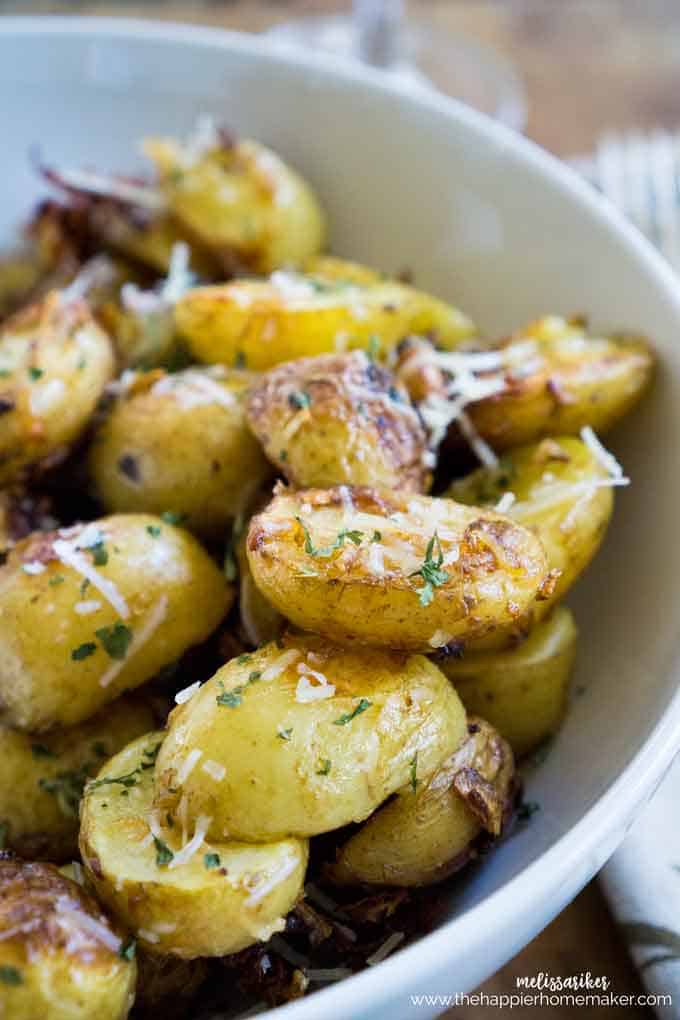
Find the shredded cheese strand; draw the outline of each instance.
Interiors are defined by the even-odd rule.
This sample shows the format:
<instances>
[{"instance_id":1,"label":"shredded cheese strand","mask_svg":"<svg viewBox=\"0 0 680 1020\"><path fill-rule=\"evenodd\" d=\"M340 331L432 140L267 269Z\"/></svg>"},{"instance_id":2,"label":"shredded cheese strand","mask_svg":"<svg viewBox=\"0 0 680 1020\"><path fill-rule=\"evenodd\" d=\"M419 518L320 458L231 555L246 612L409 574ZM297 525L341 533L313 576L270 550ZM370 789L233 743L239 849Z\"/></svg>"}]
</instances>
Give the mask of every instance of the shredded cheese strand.
<instances>
[{"instance_id":1,"label":"shredded cheese strand","mask_svg":"<svg viewBox=\"0 0 680 1020\"><path fill-rule=\"evenodd\" d=\"M114 582L102 575L94 566L87 556L77 548L74 544L63 539L58 539L53 542L53 550L60 561L75 570L91 583L109 603L123 620L130 618L130 611L125 599Z\"/></svg>"}]
</instances>

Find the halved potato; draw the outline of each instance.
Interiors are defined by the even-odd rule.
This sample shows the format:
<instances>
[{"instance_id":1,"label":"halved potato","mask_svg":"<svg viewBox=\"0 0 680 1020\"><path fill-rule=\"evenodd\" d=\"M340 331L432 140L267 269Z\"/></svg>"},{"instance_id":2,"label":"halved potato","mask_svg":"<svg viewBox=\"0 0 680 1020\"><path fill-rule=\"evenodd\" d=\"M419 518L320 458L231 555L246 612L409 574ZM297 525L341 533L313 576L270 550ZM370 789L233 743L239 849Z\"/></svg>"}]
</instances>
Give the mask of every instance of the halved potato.
<instances>
[{"instance_id":1,"label":"halved potato","mask_svg":"<svg viewBox=\"0 0 680 1020\"><path fill-rule=\"evenodd\" d=\"M110 340L93 318L85 301L68 301L55 291L43 300L19 312L4 323L0 331L0 484L5 485L19 478L29 469L43 468L56 464L66 456L72 443L80 436L89 422L106 385L114 373L114 358Z\"/></svg>"},{"instance_id":2,"label":"halved potato","mask_svg":"<svg viewBox=\"0 0 680 1020\"><path fill-rule=\"evenodd\" d=\"M521 756L532 750L558 730L566 710L568 689L576 653L577 631L573 616L567 608L559 607L549 617L536 625L526 640L516 647L498 651L467 651L461 659L450 657L436 663L454 684L468 712L483 715L510 743L516 755Z\"/></svg>"},{"instance_id":3,"label":"halved potato","mask_svg":"<svg viewBox=\"0 0 680 1020\"><path fill-rule=\"evenodd\" d=\"M211 817L211 835L257 841L280 838L287 834L314 835L366 818L385 798L407 782L415 755L428 773L464 740L467 719L456 693L440 671L424 657L377 650L356 652L337 648L309 635L289 635L285 639L230 661L188 701L171 714L168 733L156 761L157 807L177 820L184 809L191 819L203 814Z\"/></svg>"},{"instance_id":4,"label":"halved potato","mask_svg":"<svg viewBox=\"0 0 680 1020\"><path fill-rule=\"evenodd\" d=\"M337 259L329 275L324 275L324 261L311 273L275 272L269 280L236 280L228 284L191 290L180 299L175 308L176 324L195 357L207 363L244 364L253 370L265 370L277 364L302 357L358 349L373 350L376 355L386 353L410 333L432 334L444 348L452 348L475 331L473 324L457 309L430 295L404 284L387 279L361 281L361 275L351 262L346 281L340 277Z\"/></svg>"},{"instance_id":5,"label":"halved potato","mask_svg":"<svg viewBox=\"0 0 680 1020\"><path fill-rule=\"evenodd\" d=\"M238 607L241 627L246 638L255 647L268 643L280 637L288 625L286 618L270 603L256 585L251 573L246 551L247 530L238 536L233 536L236 543L235 563L238 567L239 588L238 599Z\"/></svg>"},{"instance_id":6,"label":"halved potato","mask_svg":"<svg viewBox=\"0 0 680 1020\"><path fill-rule=\"evenodd\" d=\"M102 762L135 738L149 731L154 725L153 712L143 701L132 697L123 697L80 725L37 736L0 726L0 754L3 764L3 779L0 788L0 826L4 849L11 849L29 859L67 860L75 855L77 848L79 802L85 782L100 769Z\"/></svg>"},{"instance_id":7,"label":"halved potato","mask_svg":"<svg viewBox=\"0 0 680 1020\"><path fill-rule=\"evenodd\" d=\"M229 523L243 510L271 470L261 448L246 424L245 403L253 378L252 374L216 366L166 373L159 370L140 375L122 393L95 436L89 453L89 466L96 490L107 511L161 513L168 508L182 515L186 527L202 535L222 537Z\"/></svg>"},{"instance_id":8,"label":"halved potato","mask_svg":"<svg viewBox=\"0 0 680 1020\"><path fill-rule=\"evenodd\" d=\"M54 532L37 533L14 546L0 572L0 719L8 724L32 732L79 723L124 691L142 684L192 646L208 637L226 613L235 595L218 568L190 533L151 515L121 514Z\"/></svg>"},{"instance_id":9,"label":"halved potato","mask_svg":"<svg viewBox=\"0 0 680 1020\"><path fill-rule=\"evenodd\" d=\"M83 798L80 844L83 861L98 896L137 935L148 952L189 958L228 955L267 938L285 927L285 917L302 891L308 854L307 840L289 838L273 843L254 845L205 839L210 819L183 817L170 826L170 819L154 810L154 759L165 734L157 731L135 741L108 762L95 781L90 783ZM203 774L206 783L215 785L215 779Z\"/></svg>"},{"instance_id":10,"label":"halved potato","mask_svg":"<svg viewBox=\"0 0 680 1020\"><path fill-rule=\"evenodd\" d=\"M133 1003L137 971L133 946L119 927L111 923L94 899L77 884L63 876L50 864L23 862L3 854L0 858L0 1010L4 1020L126 1020Z\"/></svg>"},{"instance_id":11,"label":"halved potato","mask_svg":"<svg viewBox=\"0 0 680 1020\"><path fill-rule=\"evenodd\" d=\"M620 334L601 337L589 335L583 320L549 316L528 325L503 345L508 351L512 345L527 339L535 345L534 354L529 351L507 375L505 391L469 406L468 413L479 434L497 450L505 450L552 435L577 434L583 426L589 425L599 433L610 428L636 404L650 383L653 370L653 355L648 341L644 337Z\"/></svg>"},{"instance_id":12,"label":"halved potato","mask_svg":"<svg viewBox=\"0 0 680 1020\"><path fill-rule=\"evenodd\" d=\"M299 488L322 487L336 484L377 485L399 490L421 492L429 487L431 457L423 424L412 406L407 392L388 370L376 364L361 350L350 353L304 358L272 368L250 392L247 407L247 421L271 460L292 484Z\"/></svg>"},{"instance_id":13,"label":"halved potato","mask_svg":"<svg viewBox=\"0 0 680 1020\"><path fill-rule=\"evenodd\" d=\"M477 854L474 842L484 829L493 837L500 836L504 820L510 812L517 787L513 756L510 747L486 721L470 717L466 741L431 774L422 771L420 759L414 759L410 784L399 791L396 797L371 816L339 850L336 861L327 869L328 876L338 884L361 884L411 887L428 885L441 880L458 870Z\"/></svg>"},{"instance_id":14,"label":"halved potato","mask_svg":"<svg viewBox=\"0 0 680 1020\"><path fill-rule=\"evenodd\" d=\"M536 536L499 514L424 496L403 496L386 490L342 487L294 492L281 488L267 508L251 520L248 536L248 557L253 578L270 602L299 627L342 642L357 642L415 651L427 651L508 625L528 611L537 595L542 594L546 575L545 554Z\"/></svg>"},{"instance_id":15,"label":"halved potato","mask_svg":"<svg viewBox=\"0 0 680 1020\"><path fill-rule=\"evenodd\" d=\"M172 216L230 269L236 261L260 274L270 272L278 267L299 264L319 251L323 244L325 229L323 213L309 185L275 153L255 141L236 141L213 129L197 143L195 139L183 144L173 139L147 139L143 149L153 161L158 173L160 187Z\"/></svg>"},{"instance_id":16,"label":"halved potato","mask_svg":"<svg viewBox=\"0 0 680 1020\"><path fill-rule=\"evenodd\" d=\"M614 506L613 481L606 468L584 441L562 436L509 451L503 456L497 468L481 468L450 485L448 495L462 503L493 507L509 492L515 499L506 511L508 516L535 534L545 550L549 569L558 573L550 597L532 605L528 613L503 632L497 631L467 645L468 649L501 648L513 644L527 634L533 624L544 618L565 595L591 561L604 539Z\"/></svg>"}]
</instances>

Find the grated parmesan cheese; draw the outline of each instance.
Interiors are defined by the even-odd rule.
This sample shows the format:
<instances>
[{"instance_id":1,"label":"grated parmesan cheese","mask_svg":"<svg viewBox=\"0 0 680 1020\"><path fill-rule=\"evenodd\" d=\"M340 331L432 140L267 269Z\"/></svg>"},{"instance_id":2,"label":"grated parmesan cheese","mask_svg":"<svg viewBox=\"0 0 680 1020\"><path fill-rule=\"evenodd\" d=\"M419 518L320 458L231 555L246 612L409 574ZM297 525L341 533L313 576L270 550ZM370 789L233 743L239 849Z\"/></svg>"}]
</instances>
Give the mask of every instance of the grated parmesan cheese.
<instances>
[{"instance_id":1,"label":"grated parmesan cheese","mask_svg":"<svg viewBox=\"0 0 680 1020\"><path fill-rule=\"evenodd\" d=\"M74 611L79 615L89 615L97 611L102 607L102 603L97 600L83 600L74 604Z\"/></svg>"},{"instance_id":2,"label":"grated parmesan cheese","mask_svg":"<svg viewBox=\"0 0 680 1020\"><path fill-rule=\"evenodd\" d=\"M174 697L175 703L180 705L185 703L191 699L196 692L201 688L201 681L196 681L196 682L177 692Z\"/></svg>"},{"instance_id":3,"label":"grated parmesan cheese","mask_svg":"<svg viewBox=\"0 0 680 1020\"><path fill-rule=\"evenodd\" d=\"M115 267L111 259L104 255L98 255L84 263L82 267L69 285L60 291L60 299L64 302L68 303L83 299L92 288L106 286L113 283L115 279Z\"/></svg>"},{"instance_id":4,"label":"grated parmesan cheese","mask_svg":"<svg viewBox=\"0 0 680 1020\"><path fill-rule=\"evenodd\" d=\"M177 773L177 785L183 785L202 756L202 751L194 747L187 755Z\"/></svg>"},{"instance_id":5,"label":"grated parmesan cheese","mask_svg":"<svg viewBox=\"0 0 680 1020\"><path fill-rule=\"evenodd\" d=\"M330 698L335 694L335 685L329 683L323 675L312 670L308 669L306 675L301 676L296 688L295 697L296 702L301 703L307 703ZM312 683L312 676L319 681L316 683Z\"/></svg>"},{"instance_id":6,"label":"grated parmesan cheese","mask_svg":"<svg viewBox=\"0 0 680 1020\"><path fill-rule=\"evenodd\" d=\"M173 858L168 865L168 869L173 869L187 863L201 847L212 822L212 818L204 815L199 815L195 828L194 835L190 841L177 852L174 854Z\"/></svg>"},{"instance_id":7,"label":"grated parmesan cheese","mask_svg":"<svg viewBox=\"0 0 680 1020\"><path fill-rule=\"evenodd\" d=\"M269 681L274 679L280 675L301 657L302 653L297 649L289 649L280 656L275 659L271 664L262 671L261 681Z\"/></svg>"},{"instance_id":8,"label":"grated parmesan cheese","mask_svg":"<svg viewBox=\"0 0 680 1020\"><path fill-rule=\"evenodd\" d=\"M384 548L377 543L373 543L369 546L368 561L368 566L372 573L378 576L382 576L385 572L384 557Z\"/></svg>"},{"instance_id":9,"label":"grated parmesan cheese","mask_svg":"<svg viewBox=\"0 0 680 1020\"><path fill-rule=\"evenodd\" d=\"M72 568L89 581L111 605L122 619L126 621L130 616L130 611L125 599L114 582L102 575L94 566L89 558L81 552L79 546L63 539L58 539L53 542L53 550L57 557L63 564Z\"/></svg>"},{"instance_id":10,"label":"grated parmesan cheese","mask_svg":"<svg viewBox=\"0 0 680 1020\"><path fill-rule=\"evenodd\" d=\"M515 494L509 490L503 494L496 504L495 510L499 513L505 513L512 507L516 500Z\"/></svg>"},{"instance_id":11,"label":"grated parmesan cheese","mask_svg":"<svg viewBox=\"0 0 680 1020\"><path fill-rule=\"evenodd\" d=\"M42 384L31 388L29 399L29 406L31 414L38 417L53 409L63 398L66 392L66 386L62 379L53 378Z\"/></svg>"},{"instance_id":12,"label":"grated parmesan cheese","mask_svg":"<svg viewBox=\"0 0 680 1020\"><path fill-rule=\"evenodd\" d=\"M244 902L245 907L254 907L275 888L295 871L298 865L298 861L297 857L288 857L279 868L275 870L271 876L266 880L258 883Z\"/></svg>"},{"instance_id":13,"label":"grated parmesan cheese","mask_svg":"<svg viewBox=\"0 0 680 1020\"><path fill-rule=\"evenodd\" d=\"M46 569L46 565L38 560L22 564L22 569L26 574L33 575L37 575L43 573Z\"/></svg>"},{"instance_id":14,"label":"grated parmesan cheese","mask_svg":"<svg viewBox=\"0 0 680 1020\"><path fill-rule=\"evenodd\" d=\"M624 473L623 468L611 452L606 449L590 426L586 426L581 429L580 435L582 440L611 477L616 478L624 478Z\"/></svg>"},{"instance_id":15,"label":"grated parmesan cheese","mask_svg":"<svg viewBox=\"0 0 680 1020\"><path fill-rule=\"evenodd\" d=\"M223 765L212 759L208 759L202 764L201 769L212 778L216 781L219 782L224 779L227 770Z\"/></svg>"},{"instance_id":16,"label":"grated parmesan cheese","mask_svg":"<svg viewBox=\"0 0 680 1020\"><path fill-rule=\"evenodd\" d=\"M108 686L136 653L153 635L165 618L167 610L168 598L164 593L149 613L141 627L134 633L127 650L127 654L124 659L115 661L100 678L99 682L102 687Z\"/></svg>"}]
</instances>

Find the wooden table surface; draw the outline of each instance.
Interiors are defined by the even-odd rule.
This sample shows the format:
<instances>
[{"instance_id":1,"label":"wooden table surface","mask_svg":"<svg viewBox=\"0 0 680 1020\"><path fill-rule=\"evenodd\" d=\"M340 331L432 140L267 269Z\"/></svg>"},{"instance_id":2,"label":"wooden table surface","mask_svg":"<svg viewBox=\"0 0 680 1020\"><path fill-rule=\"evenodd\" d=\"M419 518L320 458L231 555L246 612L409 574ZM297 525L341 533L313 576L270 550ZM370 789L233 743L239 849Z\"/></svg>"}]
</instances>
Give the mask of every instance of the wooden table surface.
<instances>
[{"instance_id":1,"label":"wooden table surface","mask_svg":"<svg viewBox=\"0 0 680 1020\"><path fill-rule=\"evenodd\" d=\"M553 152L564 157L588 152L604 130L661 126L680 129L680 4L675 0L411 0L411 14L432 21L443 31L464 33L493 46L509 58L525 79L530 110L527 134ZM541 971L567 975L588 971L608 976L616 993L635 994L643 991L597 885L593 883L539 936L483 987L488 993L515 992L515 975L533 975ZM74 12L149 17L202 23L255 31L297 15L340 10L344 5L327 0L159 0L148 2L45 2L0 0L0 13ZM620 1010L579 1009L580 1020L602 1020L608 1012L634 1020L650 1020L652 1013L646 1008L626 1007ZM451 1010L445 1020L495 1020L500 1011L482 1006ZM563 1020L574 1015L570 1007L541 1009L540 1015L548 1020Z\"/></svg>"}]
</instances>

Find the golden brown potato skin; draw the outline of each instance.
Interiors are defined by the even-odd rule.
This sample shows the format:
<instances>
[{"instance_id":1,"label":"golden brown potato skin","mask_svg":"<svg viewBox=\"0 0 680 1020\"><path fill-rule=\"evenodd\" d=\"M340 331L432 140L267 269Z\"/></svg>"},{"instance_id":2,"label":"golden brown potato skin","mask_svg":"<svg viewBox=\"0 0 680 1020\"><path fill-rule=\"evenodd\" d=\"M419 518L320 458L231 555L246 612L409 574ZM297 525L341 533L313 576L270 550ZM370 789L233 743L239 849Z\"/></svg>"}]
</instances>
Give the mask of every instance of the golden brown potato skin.
<instances>
[{"instance_id":1,"label":"golden brown potato skin","mask_svg":"<svg viewBox=\"0 0 680 1020\"><path fill-rule=\"evenodd\" d=\"M223 135L197 156L189 152L189 147L170 139L148 139L143 148L153 161L159 174L159 183L173 218L222 262L224 269L230 270L235 262L257 273L268 273L280 266L298 265L321 249L326 231L323 213L310 187L298 174L273 152L254 140L235 141Z\"/></svg>"},{"instance_id":2,"label":"golden brown potato skin","mask_svg":"<svg viewBox=\"0 0 680 1020\"><path fill-rule=\"evenodd\" d=\"M38 533L17 544L0 570L0 697L2 722L32 732L79 723L123 692L145 682L213 631L233 602L234 593L213 561L189 533L148 514L121 514L58 532ZM86 585L83 570L94 570L94 580ZM81 568L68 564L75 553Z\"/></svg>"},{"instance_id":3,"label":"golden brown potato skin","mask_svg":"<svg viewBox=\"0 0 680 1020\"><path fill-rule=\"evenodd\" d=\"M558 730L566 710L569 682L575 658L578 633L571 611L559 606L551 616L537 624L526 639L519 646L499 651L466 651L460 660L450 657L437 663L454 684L468 712L484 715L511 745L515 754L521 756L531 751Z\"/></svg>"},{"instance_id":4,"label":"golden brown potato skin","mask_svg":"<svg viewBox=\"0 0 680 1020\"><path fill-rule=\"evenodd\" d=\"M511 646L526 635L532 626L547 616L571 588L596 554L605 536L614 506L613 488L602 483L608 478L605 468L582 440L572 437L559 437L507 451L496 468L481 468L451 485L448 491L450 497L466 504L486 506L494 506L506 491L514 493L515 501L506 512L509 517L535 534L545 550L549 569L555 572L556 580L549 597L533 604L529 612L504 631L495 632L467 645L470 650L495 649Z\"/></svg>"},{"instance_id":5,"label":"golden brown potato skin","mask_svg":"<svg viewBox=\"0 0 680 1020\"><path fill-rule=\"evenodd\" d=\"M135 738L149 731L154 726L154 717L150 708L139 699L127 695L113 703L95 716L80 725L37 736L0 726L0 758L3 763L3 778L0 787L0 828L4 836L4 848L12 850L29 859L45 859L59 862L71 859L77 852L79 799L85 781L97 772L104 761Z\"/></svg>"},{"instance_id":6,"label":"golden brown potato skin","mask_svg":"<svg viewBox=\"0 0 680 1020\"><path fill-rule=\"evenodd\" d=\"M110 340L93 318L85 301L67 301L55 290L43 300L21 311L3 324L0 334L0 484L5 485L19 478L28 470L57 463L67 455L70 446L85 429L114 370L114 357Z\"/></svg>"},{"instance_id":7,"label":"golden brown potato skin","mask_svg":"<svg viewBox=\"0 0 680 1020\"><path fill-rule=\"evenodd\" d=\"M331 271L326 275L326 261L318 262L312 273L276 272L267 280L238 280L218 286L195 288L184 295L175 306L175 318L178 329L197 359L206 363L243 364L248 368L261 371L297 358L362 349L385 355L404 337L412 333L434 335L441 346L451 349L475 332L473 324L459 310L428 294L394 280L373 278L373 272L349 262L346 278L340 278L339 260L333 260Z\"/></svg>"},{"instance_id":8,"label":"golden brown potato skin","mask_svg":"<svg viewBox=\"0 0 680 1020\"><path fill-rule=\"evenodd\" d=\"M379 650L352 651L331 646L320 638L295 634L231 661L171 716L168 734L159 753L156 768L159 810L176 814L185 798L190 818L204 813L212 818L212 832L251 841L273 840L287 834L314 835L367 817L388 796L408 781L411 760L417 754L424 769L429 772L464 739L466 716L454 689L426 658ZM219 782L211 781L199 764L183 777L187 755L192 751L223 766L226 772ZM302 688L324 682L328 696L304 702Z\"/></svg>"},{"instance_id":9,"label":"golden brown potato skin","mask_svg":"<svg viewBox=\"0 0 680 1020\"><path fill-rule=\"evenodd\" d=\"M165 814L153 813L154 781L153 759L165 734L157 731L136 740L106 764L95 781L86 790L82 805L80 843L83 862L99 898L136 933L148 953L179 956L186 959L228 955L267 938L285 927L285 917L302 892L308 856L308 841L291 838L260 845L204 839L197 851L187 861L175 861L183 845L194 836L198 820L188 814L169 828ZM203 772L203 781L214 786L216 781Z\"/></svg>"},{"instance_id":10,"label":"golden brown potato skin","mask_svg":"<svg viewBox=\"0 0 680 1020\"><path fill-rule=\"evenodd\" d=\"M289 362L270 370L250 392L247 408L248 423L270 459L293 485L300 488L323 487L339 484L382 486L401 491L423 492L429 488L430 477L425 429L406 392L389 371L375 363L361 350L346 354L326 355Z\"/></svg>"},{"instance_id":11,"label":"golden brown potato skin","mask_svg":"<svg viewBox=\"0 0 680 1020\"><path fill-rule=\"evenodd\" d=\"M552 435L576 434L587 424L600 434L615 425L639 400L652 381L653 357L648 341L641 337L618 335L602 338L588 336L581 320L566 320L556 316L549 316L531 324L506 343L510 344L521 338L535 341L537 366L529 375L508 374L506 391L469 406L468 413L479 434L497 450L505 450Z\"/></svg>"},{"instance_id":12,"label":"golden brown potato skin","mask_svg":"<svg viewBox=\"0 0 680 1020\"><path fill-rule=\"evenodd\" d=\"M22 862L8 855L0 859L0 998L3 1020L126 1020L133 1002L137 970L135 961L124 959L120 952L125 943L125 933L110 922L95 900L50 864Z\"/></svg>"},{"instance_id":13,"label":"golden brown potato skin","mask_svg":"<svg viewBox=\"0 0 680 1020\"><path fill-rule=\"evenodd\" d=\"M423 886L442 880L461 868L476 853L473 843L483 829L495 837L499 836L516 792L516 781L513 754L505 740L484 720L470 717L468 734L463 744L430 775L420 778L419 761L414 767L410 784L398 792L397 796L373 815L340 849L336 861L328 870L329 877L339 884L361 884L395 886Z\"/></svg>"},{"instance_id":14,"label":"golden brown potato skin","mask_svg":"<svg viewBox=\"0 0 680 1020\"><path fill-rule=\"evenodd\" d=\"M173 374L157 370L139 375L121 395L94 438L89 455L89 468L98 496L108 511L161 513L167 510L183 514L185 527L207 537L222 537L230 521L242 512L271 469L245 421L245 402L254 375L217 366L210 368L191 368Z\"/></svg>"},{"instance_id":15,"label":"golden brown potato skin","mask_svg":"<svg viewBox=\"0 0 680 1020\"><path fill-rule=\"evenodd\" d=\"M497 513L462 506L450 500L400 494L378 489L338 487L325 490L314 489L294 492L281 488L267 508L250 522L247 555L254 579L269 601L299 627L341 642L356 642L414 651L426 651L509 625L529 609L546 577L545 553L534 535ZM441 542L429 551L439 564L438 585L429 585L421 570L435 534Z\"/></svg>"}]
</instances>

